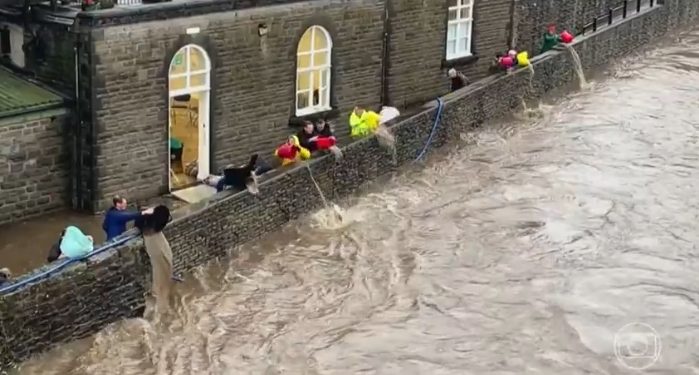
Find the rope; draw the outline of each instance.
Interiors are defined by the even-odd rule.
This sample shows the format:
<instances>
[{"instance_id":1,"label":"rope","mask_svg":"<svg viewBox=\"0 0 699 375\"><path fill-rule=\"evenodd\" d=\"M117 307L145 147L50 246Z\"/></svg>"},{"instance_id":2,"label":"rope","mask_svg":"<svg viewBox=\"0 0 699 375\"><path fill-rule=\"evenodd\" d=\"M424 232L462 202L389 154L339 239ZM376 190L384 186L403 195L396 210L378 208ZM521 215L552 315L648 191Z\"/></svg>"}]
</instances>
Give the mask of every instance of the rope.
<instances>
[{"instance_id":1,"label":"rope","mask_svg":"<svg viewBox=\"0 0 699 375\"><path fill-rule=\"evenodd\" d=\"M438 106L437 112L435 117L433 126L426 143L421 151L415 160L415 161L419 161L423 158L429 147L440 123L441 117L443 110L444 104L441 98L437 98Z\"/></svg>"}]
</instances>

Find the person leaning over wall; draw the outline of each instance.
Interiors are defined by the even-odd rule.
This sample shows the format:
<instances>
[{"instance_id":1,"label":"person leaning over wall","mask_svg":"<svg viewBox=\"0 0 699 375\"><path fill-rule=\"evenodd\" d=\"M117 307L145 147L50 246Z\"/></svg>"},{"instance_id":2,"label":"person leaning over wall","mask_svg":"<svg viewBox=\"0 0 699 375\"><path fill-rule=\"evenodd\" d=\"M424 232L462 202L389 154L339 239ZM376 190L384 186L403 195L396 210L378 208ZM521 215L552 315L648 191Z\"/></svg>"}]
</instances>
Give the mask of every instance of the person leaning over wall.
<instances>
[{"instance_id":1,"label":"person leaning over wall","mask_svg":"<svg viewBox=\"0 0 699 375\"><path fill-rule=\"evenodd\" d=\"M343 156L342 152L337 145L337 139L335 135L331 125L324 119L318 119L315 124L315 132L318 136L318 148L322 150L328 150L334 155L336 159L341 159Z\"/></svg>"},{"instance_id":2,"label":"person leaning over wall","mask_svg":"<svg viewBox=\"0 0 699 375\"><path fill-rule=\"evenodd\" d=\"M361 137L373 134L380 125L381 117L377 112L365 110L363 107L356 106L350 115L349 123L350 125L352 137Z\"/></svg>"},{"instance_id":3,"label":"person leaning over wall","mask_svg":"<svg viewBox=\"0 0 699 375\"><path fill-rule=\"evenodd\" d=\"M298 161L306 160L310 159L311 155L311 151L306 148L301 146L298 137L293 135L288 138L286 142L278 147L273 154L281 161L281 166L286 166L297 162Z\"/></svg>"},{"instance_id":4,"label":"person leaning over wall","mask_svg":"<svg viewBox=\"0 0 699 375\"><path fill-rule=\"evenodd\" d=\"M142 212L134 211L127 211L127 200L120 196L115 196L113 199L113 206L106 212L103 224L103 229L106 234L106 240L108 241L126 232L128 222L133 221L140 217L143 214L152 213L152 210L146 210Z\"/></svg>"},{"instance_id":5,"label":"person leaning over wall","mask_svg":"<svg viewBox=\"0 0 699 375\"><path fill-rule=\"evenodd\" d=\"M469 80L467 78L463 73L459 72L452 67L448 72L448 76L450 80L450 90L453 92L462 88L470 84Z\"/></svg>"},{"instance_id":6,"label":"person leaning over wall","mask_svg":"<svg viewBox=\"0 0 699 375\"><path fill-rule=\"evenodd\" d=\"M556 25L552 23L548 25L547 32L543 36L543 42L541 50L542 54L554 48L561 43L561 38L557 33L557 29Z\"/></svg>"}]
</instances>

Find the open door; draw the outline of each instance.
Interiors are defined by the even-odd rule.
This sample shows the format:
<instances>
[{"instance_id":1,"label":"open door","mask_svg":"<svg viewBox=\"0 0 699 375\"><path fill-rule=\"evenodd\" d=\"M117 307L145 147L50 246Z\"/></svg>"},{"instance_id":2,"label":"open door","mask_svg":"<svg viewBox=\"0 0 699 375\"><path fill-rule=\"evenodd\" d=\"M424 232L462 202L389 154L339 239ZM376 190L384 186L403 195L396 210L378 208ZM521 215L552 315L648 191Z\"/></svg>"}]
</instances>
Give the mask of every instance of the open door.
<instances>
[{"instance_id":1,"label":"open door","mask_svg":"<svg viewBox=\"0 0 699 375\"><path fill-rule=\"evenodd\" d=\"M170 191L181 189L195 185L210 174L210 75L211 67L210 60L204 49L196 45L191 44L183 47L175 54L170 64L169 77L169 122L168 126L169 142L169 174L168 178Z\"/></svg>"},{"instance_id":2,"label":"open door","mask_svg":"<svg viewBox=\"0 0 699 375\"><path fill-rule=\"evenodd\" d=\"M202 180L210 175L210 128L208 123L209 121L209 92L205 92L200 96L199 105L199 122L198 126L199 130L199 147L198 170L197 179Z\"/></svg>"}]
</instances>

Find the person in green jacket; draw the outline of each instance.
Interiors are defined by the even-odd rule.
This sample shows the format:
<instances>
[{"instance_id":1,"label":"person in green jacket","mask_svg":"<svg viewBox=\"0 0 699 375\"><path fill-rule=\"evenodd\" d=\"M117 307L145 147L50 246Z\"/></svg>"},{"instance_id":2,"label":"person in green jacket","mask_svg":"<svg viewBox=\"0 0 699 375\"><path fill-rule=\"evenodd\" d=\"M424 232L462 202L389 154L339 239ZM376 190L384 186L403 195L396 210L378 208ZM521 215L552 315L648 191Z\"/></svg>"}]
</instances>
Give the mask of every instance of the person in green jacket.
<instances>
[{"instance_id":1,"label":"person in green jacket","mask_svg":"<svg viewBox=\"0 0 699 375\"><path fill-rule=\"evenodd\" d=\"M555 24L550 24L547 31L543 37L543 43L541 51L542 54L552 49L558 45L561 41L560 37L557 33L556 26Z\"/></svg>"}]
</instances>

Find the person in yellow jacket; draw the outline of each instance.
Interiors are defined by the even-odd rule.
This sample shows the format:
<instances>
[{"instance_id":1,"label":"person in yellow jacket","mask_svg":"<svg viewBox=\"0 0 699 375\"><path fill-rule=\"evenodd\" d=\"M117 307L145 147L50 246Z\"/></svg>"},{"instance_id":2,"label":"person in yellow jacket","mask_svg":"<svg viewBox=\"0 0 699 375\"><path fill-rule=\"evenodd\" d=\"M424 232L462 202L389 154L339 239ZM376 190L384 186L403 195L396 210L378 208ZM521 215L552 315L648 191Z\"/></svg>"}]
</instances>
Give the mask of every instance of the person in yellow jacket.
<instances>
[{"instance_id":1,"label":"person in yellow jacket","mask_svg":"<svg viewBox=\"0 0 699 375\"><path fill-rule=\"evenodd\" d=\"M275 156L281 159L282 167L296 162L297 161L310 159L311 155L310 150L301 146L298 137L293 135L288 138L287 142L278 147L275 151Z\"/></svg>"},{"instance_id":2,"label":"person in yellow jacket","mask_svg":"<svg viewBox=\"0 0 699 375\"><path fill-rule=\"evenodd\" d=\"M351 137L362 137L374 133L380 124L381 116L375 112L366 110L360 107L355 107L352 113L351 113L349 121L351 130Z\"/></svg>"}]
</instances>

